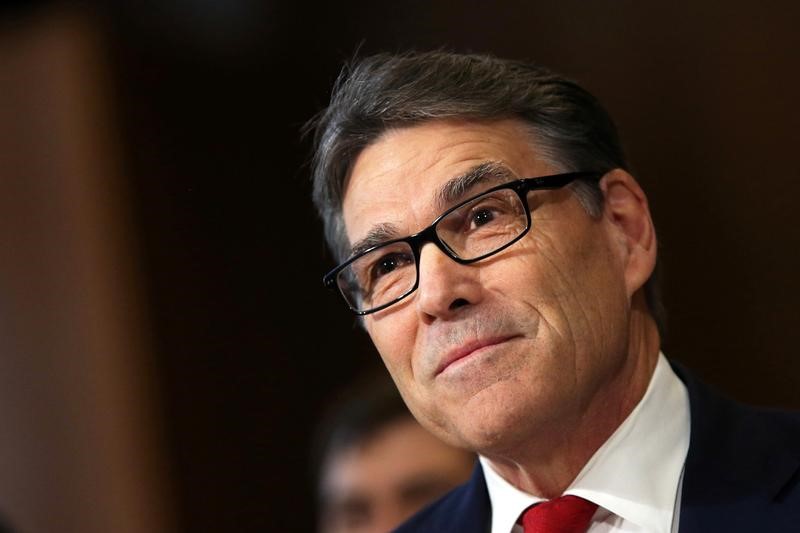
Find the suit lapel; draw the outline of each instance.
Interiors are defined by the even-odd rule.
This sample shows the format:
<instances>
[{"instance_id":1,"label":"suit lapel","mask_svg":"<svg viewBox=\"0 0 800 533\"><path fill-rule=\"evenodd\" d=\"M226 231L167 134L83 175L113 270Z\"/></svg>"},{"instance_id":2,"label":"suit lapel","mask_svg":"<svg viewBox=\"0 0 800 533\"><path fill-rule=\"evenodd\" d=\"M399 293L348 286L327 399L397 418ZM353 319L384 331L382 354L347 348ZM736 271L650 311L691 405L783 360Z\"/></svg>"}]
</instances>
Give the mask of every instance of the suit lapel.
<instances>
[{"instance_id":1,"label":"suit lapel","mask_svg":"<svg viewBox=\"0 0 800 533\"><path fill-rule=\"evenodd\" d=\"M478 533L488 533L491 521L491 513L490 502L484 476L480 462L477 462L470 481L464 487L465 491L463 497L455 506L454 510L457 517L453 522L453 532Z\"/></svg>"},{"instance_id":2,"label":"suit lapel","mask_svg":"<svg viewBox=\"0 0 800 533\"><path fill-rule=\"evenodd\" d=\"M721 397L693 378L690 373L679 365L672 363L676 372L686 385L689 392L691 417L691 430L690 445L685 467L680 508L680 533L719 531L762 531L772 513L768 508L799 469L797 421L789 415L750 408Z\"/></svg>"},{"instance_id":3,"label":"suit lapel","mask_svg":"<svg viewBox=\"0 0 800 533\"><path fill-rule=\"evenodd\" d=\"M419 513L395 532L398 533L488 533L490 528L490 520L491 514L489 498L480 462L476 461L476 465L469 481Z\"/></svg>"}]
</instances>

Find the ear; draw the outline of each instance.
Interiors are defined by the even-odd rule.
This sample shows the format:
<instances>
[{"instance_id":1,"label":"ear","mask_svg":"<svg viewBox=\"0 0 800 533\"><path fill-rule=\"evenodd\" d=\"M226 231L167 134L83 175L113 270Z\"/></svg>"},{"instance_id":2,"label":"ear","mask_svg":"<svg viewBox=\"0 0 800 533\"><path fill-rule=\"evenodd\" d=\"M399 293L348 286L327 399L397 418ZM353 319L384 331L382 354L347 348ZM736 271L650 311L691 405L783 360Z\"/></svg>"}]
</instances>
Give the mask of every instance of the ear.
<instances>
[{"instance_id":1,"label":"ear","mask_svg":"<svg viewBox=\"0 0 800 533\"><path fill-rule=\"evenodd\" d=\"M654 225L652 221L646 196L636 180L627 172L621 169L615 169L605 175L599 183L605 197L604 208L604 217L610 224L619 244L619 250L622 256L627 291L629 298L645 284L655 268L657 253L657 244Z\"/></svg>"}]
</instances>

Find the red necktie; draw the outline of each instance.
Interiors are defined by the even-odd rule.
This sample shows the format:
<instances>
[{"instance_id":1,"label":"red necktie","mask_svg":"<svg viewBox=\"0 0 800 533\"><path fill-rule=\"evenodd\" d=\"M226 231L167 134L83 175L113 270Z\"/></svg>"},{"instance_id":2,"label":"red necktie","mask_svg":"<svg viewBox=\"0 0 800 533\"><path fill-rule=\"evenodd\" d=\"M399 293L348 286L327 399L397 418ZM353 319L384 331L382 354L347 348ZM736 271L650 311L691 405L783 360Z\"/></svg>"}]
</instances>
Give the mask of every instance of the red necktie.
<instances>
[{"instance_id":1,"label":"red necktie","mask_svg":"<svg viewBox=\"0 0 800 533\"><path fill-rule=\"evenodd\" d=\"M591 518L597 509L597 505L577 496L567 495L532 506L525 510L521 516L524 533L586 533Z\"/></svg>"}]
</instances>

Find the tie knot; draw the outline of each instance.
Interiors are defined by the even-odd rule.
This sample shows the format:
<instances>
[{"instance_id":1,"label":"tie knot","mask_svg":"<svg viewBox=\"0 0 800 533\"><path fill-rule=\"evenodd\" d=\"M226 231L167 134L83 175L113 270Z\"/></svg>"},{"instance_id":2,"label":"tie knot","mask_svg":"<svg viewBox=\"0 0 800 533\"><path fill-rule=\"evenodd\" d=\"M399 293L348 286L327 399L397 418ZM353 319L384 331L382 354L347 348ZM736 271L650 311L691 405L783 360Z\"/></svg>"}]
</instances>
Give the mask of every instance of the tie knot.
<instances>
[{"instance_id":1,"label":"tie knot","mask_svg":"<svg viewBox=\"0 0 800 533\"><path fill-rule=\"evenodd\" d=\"M537 504L525 510L522 515L522 522L525 533L585 533L591 519L597 508L597 504L574 495L567 495L558 498Z\"/></svg>"}]
</instances>

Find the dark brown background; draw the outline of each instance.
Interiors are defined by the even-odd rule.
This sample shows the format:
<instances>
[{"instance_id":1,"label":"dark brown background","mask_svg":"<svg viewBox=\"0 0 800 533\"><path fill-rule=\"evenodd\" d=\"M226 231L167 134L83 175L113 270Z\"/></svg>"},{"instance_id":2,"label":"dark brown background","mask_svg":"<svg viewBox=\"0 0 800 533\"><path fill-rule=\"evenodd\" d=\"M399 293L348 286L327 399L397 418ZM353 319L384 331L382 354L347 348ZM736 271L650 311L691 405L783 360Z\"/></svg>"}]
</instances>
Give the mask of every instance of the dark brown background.
<instances>
[{"instance_id":1,"label":"dark brown background","mask_svg":"<svg viewBox=\"0 0 800 533\"><path fill-rule=\"evenodd\" d=\"M322 244L321 229L308 199L307 143L299 139L300 126L324 105L342 60L360 46L362 52L440 47L537 60L579 81L603 101L617 121L636 173L649 195L660 239L669 330L665 351L732 396L752 403L800 408L800 363L797 356L800 247L797 200L800 193L798 83L800 79L800 8L796 2L750 2L595 0L468 2L350 2L188 1L139 7L121 3L78 6L99 34L110 85L128 206L136 229L129 248L142 277L147 323L153 334L154 379L178 526L185 531L310 531L312 523L308 444L315 421L336 390L379 362L368 342L336 298L322 290L321 274L333 265ZM20 2L1 12L7 29L46 14L54 4Z\"/></svg>"}]
</instances>

